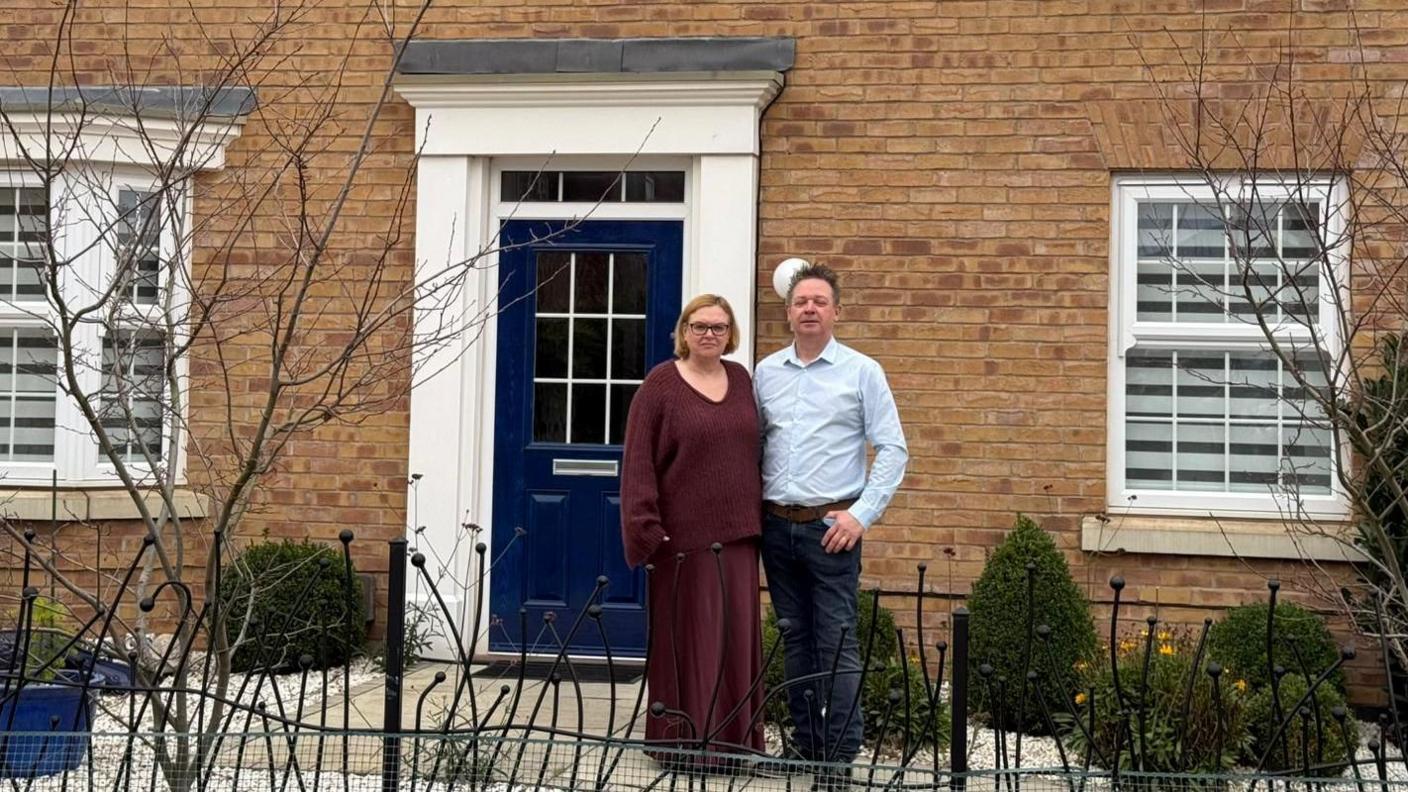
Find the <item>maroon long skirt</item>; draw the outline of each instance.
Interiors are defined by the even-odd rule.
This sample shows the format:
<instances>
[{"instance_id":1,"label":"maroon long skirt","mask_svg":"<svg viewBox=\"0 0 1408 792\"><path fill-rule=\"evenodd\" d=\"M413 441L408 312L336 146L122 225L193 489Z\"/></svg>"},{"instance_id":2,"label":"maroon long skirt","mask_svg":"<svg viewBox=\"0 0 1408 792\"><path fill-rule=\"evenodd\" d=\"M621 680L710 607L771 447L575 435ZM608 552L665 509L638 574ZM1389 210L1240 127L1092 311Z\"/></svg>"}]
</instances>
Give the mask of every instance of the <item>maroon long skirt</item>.
<instances>
[{"instance_id":1,"label":"maroon long skirt","mask_svg":"<svg viewBox=\"0 0 1408 792\"><path fill-rule=\"evenodd\" d=\"M649 602L652 629L646 703L662 703L675 714L647 715L646 740L696 750L707 744L707 751L764 750L764 739L760 711L763 703L762 650L759 591L759 548L755 538L725 544L717 560L709 549L687 553L681 562L672 557L658 562L650 579Z\"/></svg>"}]
</instances>

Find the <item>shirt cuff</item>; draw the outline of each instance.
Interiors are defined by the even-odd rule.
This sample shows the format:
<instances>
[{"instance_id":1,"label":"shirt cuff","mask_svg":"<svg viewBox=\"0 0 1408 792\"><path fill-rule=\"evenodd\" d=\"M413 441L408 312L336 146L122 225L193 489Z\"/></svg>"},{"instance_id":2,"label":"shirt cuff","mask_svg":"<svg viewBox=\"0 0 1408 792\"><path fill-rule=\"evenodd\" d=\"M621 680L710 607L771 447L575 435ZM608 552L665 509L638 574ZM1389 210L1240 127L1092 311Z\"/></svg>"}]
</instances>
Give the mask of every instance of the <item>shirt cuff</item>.
<instances>
[{"instance_id":1,"label":"shirt cuff","mask_svg":"<svg viewBox=\"0 0 1408 792\"><path fill-rule=\"evenodd\" d=\"M874 509L858 501L847 509L847 510L856 521L867 531L879 516Z\"/></svg>"}]
</instances>

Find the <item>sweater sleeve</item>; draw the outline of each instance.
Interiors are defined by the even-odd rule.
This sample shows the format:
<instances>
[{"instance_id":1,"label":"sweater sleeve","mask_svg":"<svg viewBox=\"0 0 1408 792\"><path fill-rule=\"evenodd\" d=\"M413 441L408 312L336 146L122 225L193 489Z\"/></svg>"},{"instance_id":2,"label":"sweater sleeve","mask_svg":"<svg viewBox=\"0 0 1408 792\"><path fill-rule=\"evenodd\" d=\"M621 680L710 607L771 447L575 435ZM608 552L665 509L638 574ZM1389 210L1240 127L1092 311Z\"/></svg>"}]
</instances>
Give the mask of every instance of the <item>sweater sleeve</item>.
<instances>
[{"instance_id":1,"label":"sweater sleeve","mask_svg":"<svg viewBox=\"0 0 1408 792\"><path fill-rule=\"evenodd\" d=\"M622 533L626 560L629 566L636 567L646 562L666 539L659 506L659 478L657 468L659 444L662 440L662 412L658 384L648 378L633 398L628 414L625 435L621 482Z\"/></svg>"}]
</instances>

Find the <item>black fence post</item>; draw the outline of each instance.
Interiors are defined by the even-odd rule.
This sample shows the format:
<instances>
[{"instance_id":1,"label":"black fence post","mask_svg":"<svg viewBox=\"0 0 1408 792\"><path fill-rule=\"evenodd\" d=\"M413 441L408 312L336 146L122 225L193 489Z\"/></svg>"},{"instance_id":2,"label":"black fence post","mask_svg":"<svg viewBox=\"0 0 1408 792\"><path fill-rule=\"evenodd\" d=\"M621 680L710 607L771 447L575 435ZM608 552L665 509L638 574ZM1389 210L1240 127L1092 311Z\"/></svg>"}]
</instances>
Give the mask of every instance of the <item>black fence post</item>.
<instances>
[{"instance_id":1,"label":"black fence post","mask_svg":"<svg viewBox=\"0 0 1408 792\"><path fill-rule=\"evenodd\" d=\"M969 611L964 607L959 607L952 613L952 667L950 769L951 773L950 786L956 792L961 792L966 786L968 738L969 636Z\"/></svg>"},{"instance_id":2,"label":"black fence post","mask_svg":"<svg viewBox=\"0 0 1408 792\"><path fill-rule=\"evenodd\" d=\"M385 641L385 689L383 719L384 747L382 782L382 792L395 792L399 789L400 751L400 740L402 711L404 626L406 589L407 540L402 537L389 541L388 606Z\"/></svg>"}]
</instances>

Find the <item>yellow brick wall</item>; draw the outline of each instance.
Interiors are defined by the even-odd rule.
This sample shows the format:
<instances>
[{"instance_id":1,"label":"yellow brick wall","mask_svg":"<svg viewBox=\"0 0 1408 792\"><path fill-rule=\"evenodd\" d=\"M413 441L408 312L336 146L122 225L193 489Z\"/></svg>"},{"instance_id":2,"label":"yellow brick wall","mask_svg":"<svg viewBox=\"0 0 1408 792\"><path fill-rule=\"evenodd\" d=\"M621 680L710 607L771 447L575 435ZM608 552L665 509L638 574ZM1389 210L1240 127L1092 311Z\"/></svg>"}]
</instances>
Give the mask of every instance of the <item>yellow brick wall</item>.
<instances>
[{"instance_id":1,"label":"yellow brick wall","mask_svg":"<svg viewBox=\"0 0 1408 792\"><path fill-rule=\"evenodd\" d=\"M962 594L1019 511L1033 514L1053 533L1097 601L1109 599L1103 582L1116 572L1129 579L1132 619L1158 604L1164 615L1193 623L1227 605L1265 596L1264 576L1278 574L1292 591L1301 565L1214 558L1145 555L1088 559L1079 551L1079 519L1104 509L1110 174L1125 170L1176 170L1184 164L1163 110L1187 108L1186 62L1206 42L1208 94L1230 108L1256 94L1268 67L1289 52L1310 93L1329 97L1352 89L1356 62L1367 61L1377 91L1408 79L1408 16L1399 0L916 0L717 2L569 0L441 0L425 18L424 38L791 36L797 40L796 66L762 124L757 347L762 355L786 343L781 309L769 286L771 268L781 257L798 254L840 269L847 294L839 336L884 363L896 392L912 455L908 477L887 516L867 539L865 577L901 590L925 561L932 586ZM363 566L381 569L380 541L403 531L407 413L404 404L359 426L327 429L293 444L247 524L249 533L330 538L348 525L370 540ZM184 3L86 2L73 27L72 55L84 80L110 83L112 66L135 61L153 83L194 78L209 49ZM341 0L312 7L277 51L288 58L260 80L265 107L229 151L231 169L262 161L274 127L299 112L301 94L279 95L306 74L338 68L364 6ZM348 229L383 233L412 160L413 113L397 100L375 132L379 149L349 207ZM10 44L8 81L34 81L49 61L59 12L46 0L19 0L0 14ZM384 44L357 44L344 87L336 151L349 149L389 62ZM211 31L241 33L267 4L261 0L196 0L194 14ZM373 0L371 6L403 27L411 16L406 0ZM187 56L178 75L166 59L143 55L165 40ZM227 397L202 390L193 409L214 413ZM396 262L409 278L410 243L403 243ZM1166 106L1153 81L1175 98ZM219 424L204 427L215 443Z\"/></svg>"}]
</instances>

